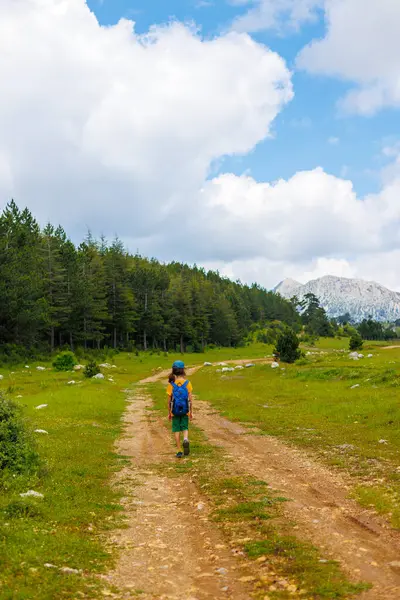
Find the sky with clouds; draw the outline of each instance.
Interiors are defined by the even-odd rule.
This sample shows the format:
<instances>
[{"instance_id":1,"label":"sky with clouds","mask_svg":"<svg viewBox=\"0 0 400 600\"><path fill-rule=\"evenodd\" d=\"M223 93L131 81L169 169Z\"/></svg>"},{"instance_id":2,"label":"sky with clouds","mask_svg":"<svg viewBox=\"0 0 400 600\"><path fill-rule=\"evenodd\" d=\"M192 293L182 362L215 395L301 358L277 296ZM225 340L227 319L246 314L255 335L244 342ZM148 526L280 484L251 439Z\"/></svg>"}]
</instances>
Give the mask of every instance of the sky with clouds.
<instances>
[{"instance_id":1,"label":"sky with clouds","mask_svg":"<svg viewBox=\"0 0 400 600\"><path fill-rule=\"evenodd\" d=\"M271 287L288 276L303 282L325 274L372 279L400 291L400 36L400 2L394 0L111 0L0 0L0 210L12 198L33 211L41 223L61 223L75 242L81 240L89 226L95 235L119 236L131 250L164 260L179 260L215 268L230 277Z\"/></svg>"}]
</instances>

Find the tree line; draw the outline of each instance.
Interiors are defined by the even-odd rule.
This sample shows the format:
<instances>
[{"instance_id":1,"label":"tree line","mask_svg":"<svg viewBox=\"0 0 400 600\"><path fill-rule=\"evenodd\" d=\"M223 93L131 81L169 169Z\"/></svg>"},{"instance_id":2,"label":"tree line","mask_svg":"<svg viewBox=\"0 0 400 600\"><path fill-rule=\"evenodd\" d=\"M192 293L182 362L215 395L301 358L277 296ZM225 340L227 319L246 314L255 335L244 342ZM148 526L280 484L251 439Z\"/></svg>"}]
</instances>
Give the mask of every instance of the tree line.
<instances>
[{"instance_id":1,"label":"tree line","mask_svg":"<svg viewBox=\"0 0 400 600\"><path fill-rule=\"evenodd\" d=\"M43 230L28 209L20 210L15 202L11 201L0 215L0 352L6 354L17 348L51 350L63 346L91 348L149 349L202 351L207 345L234 346L242 343L252 325L278 320L295 326L299 317L294 304L257 285L248 286L222 277L218 273L176 262L168 264L129 253L118 238L109 243L103 238L97 240L89 233L80 245L73 244L62 227L48 224Z\"/></svg>"}]
</instances>

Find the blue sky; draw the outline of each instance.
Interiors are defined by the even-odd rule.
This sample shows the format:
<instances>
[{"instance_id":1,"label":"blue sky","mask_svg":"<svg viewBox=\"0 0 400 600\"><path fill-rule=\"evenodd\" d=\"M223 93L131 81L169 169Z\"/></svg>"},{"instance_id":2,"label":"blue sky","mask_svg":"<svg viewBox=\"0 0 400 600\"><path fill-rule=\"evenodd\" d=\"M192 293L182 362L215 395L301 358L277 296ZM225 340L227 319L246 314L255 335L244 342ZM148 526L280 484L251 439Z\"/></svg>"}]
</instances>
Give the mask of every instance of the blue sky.
<instances>
[{"instance_id":1,"label":"blue sky","mask_svg":"<svg viewBox=\"0 0 400 600\"><path fill-rule=\"evenodd\" d=\"M224 158L218 165L220 172L249 173L260 181L273 181L280 178L287 179L300 170L309 170L319 166L329 173L350 178L358 195L362 197L369 193L377 192L381 187L380 172L387 161L381 150L387 143L400 137L400 115L398 111L389 109L368 117L343 115L338 107L338 100L351 87L351 83L322 76L316 76L297 69L295 65L296 57L302 48L312 40L323 37L326 28L322 16L318 22L306 25L297 31L283 34L271 30L253 33L253 38L280 54L294 72L293 78L295 98L278 116L273 126L273 137L259 143L249 155ZM165 24L172 20L195 23L205 37L215 36L227 30L234 19L248 10L248 5L235 6L224 0L209 1L183 0L89 0L88 4L103 25L116 24L122 17L134 20L137 33L145 33L153 25Z\"/></svg>"},{"instance_id":2,"label":"blue sky","mask_svg":"<svg viewBox=\"0 0 400 600\"><path fill-rule=\"evenodd\" d=\"M400 3L393 0L99 0L1 0L0 5L0 69L3 85L0 101L0 211L11 198L30 209L41 224L62 224L73 241L79 243L89 227L95 236L121 237L128 249L167 261L177 260L217 269L227 276L272 287L287 276L304 282L327 274L375 280L400 291L400 85Z\"/></svg>"}]
</instances>

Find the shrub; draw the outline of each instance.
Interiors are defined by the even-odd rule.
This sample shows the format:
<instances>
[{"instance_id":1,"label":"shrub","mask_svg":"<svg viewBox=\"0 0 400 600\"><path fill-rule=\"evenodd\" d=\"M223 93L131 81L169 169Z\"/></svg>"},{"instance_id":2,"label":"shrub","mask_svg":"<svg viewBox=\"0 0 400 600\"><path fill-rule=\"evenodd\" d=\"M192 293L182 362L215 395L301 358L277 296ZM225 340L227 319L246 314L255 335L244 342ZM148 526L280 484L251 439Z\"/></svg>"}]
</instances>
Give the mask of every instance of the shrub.
<instances>
[{"instance_id":1,"label":"shrub","mask_svg":"<svg viewBox=\"0 0 400 600\"><path fill-rule=\"evenodd\" d=\"M300 358L301 354L299 347L299 339L293 329L287 327L278 337L274 353L278 355L283 362L289 363L293 363Z\"/></svg>"},{"instance_id":2,"label":"shrub","mask_svg":"<svg viewBox=\"0 0 400 600\"><path fill-rule=\"evenodd\" d=\"M19 405L0 394L0 480L8 474L18 475L31 473L39 466L39 457L36 451L34 443L22 415L22 411Z\"/></svg>"},{"instance_id":3,"label":"shrub","mask_svg":"<svg viewBox=\"0 0 400 600\"><path fill-rule=\"evenodd\" d=\"M70 351L66 351L57 355L57 356L53 362L53 366L56 371L69 371L73 370L74 366L78 364L74 353Z\"/></svg>"},{"instance_id":4,"label":"shrub","mask_svg":"<svg viewBox=\"0 0 400 600\"><path fill-rule=\"evenodd\" d=\"M100 369L96 362L92 359L86 366L84 370L84 376L87 378L91 378L100 373Z\"/></svg>"},{"instance_id":5,"label":"shrub","mask_svg":"<svg viewBox=\"0 0 400 600\"><path fill-rule=\"evenodd\" d=\"M363 340L359 333L354 333L351 337L349 343L349 347L350 351L357 351L362 349L363 347Z\"/></svg>"}]
</instances>

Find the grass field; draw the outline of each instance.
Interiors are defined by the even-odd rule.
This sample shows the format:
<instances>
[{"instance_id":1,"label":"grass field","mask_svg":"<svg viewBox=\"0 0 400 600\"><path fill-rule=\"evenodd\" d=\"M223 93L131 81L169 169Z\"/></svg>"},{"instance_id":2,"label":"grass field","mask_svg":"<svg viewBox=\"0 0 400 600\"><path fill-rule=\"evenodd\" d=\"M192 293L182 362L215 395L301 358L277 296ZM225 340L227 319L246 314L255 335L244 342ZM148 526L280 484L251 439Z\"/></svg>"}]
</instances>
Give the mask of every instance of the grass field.
<instances>
[{"instance_id":1,"label":"grass field","mask_svg":"<svg viewBox=\"0 0 400 600\"><path fill-rule=\"evenodd\" d=\"M258 428L263 433L280 437L289 442L313 449L331 464L343 468L354 477L355 495L364 505L371 505L389 516L394 526L400 527L400 472L398 460L400 444L400 349L384 350L372 344L364 350L365 354L372 353L373 357L354 361L349 359L348 354L332 347L332 340L323 340L318 348L310 349L313 353L295 365L281 365L281 369L273 369L268 365L257 365L251 369L225 374L217 373L215 368L203 369L193 377L194 386L201 399L208 400L228 418Z\"/></svg>"},{"instance_id":2,"label":"grass field","mask_svg":"<svg viewBox=\"0 0 400 600\"><path fill-rule=\"evenodd\" d=\"M28 480L21 478L3 483L0 498L0 600L9 600L74 598L83 593L88 597L98 597L101 581L91 575L109 569L113 558L106 552L101 535L109 528L115 528L120 521L119 498L109 485L113 472L123 464L113 450L114 443L121 431L121 418L125 405L125 390L142 378L168 366L179 356L121 354L112 359L118 368L107 371L105 381L86 381L80 373L57 374L45 363L46 371L36 371L36 364L10 369L0 368L0 391L22 404L31 429L45 429L49 434L35 434L42 467L39 475ZM296 366L286 366L284 370L273 370L267 365L221 376L214 367L203 369L194 376L195 391L231 418L259 428L261 432L276 435L292 442L318 451L326 460L347 470L355 476L355 492L360 501L390 515L395 526L400 526L398 453L400 448L400 373L400 350L383 350L371 344L373 358L352 362L343 350L349 340L321 340L318 347L305 350L327 354L313 354ZM261 344L239 349L214 350L202 355L186 355L183 360L190 365L270 355L273 348ZM19 494L33 489L43 495L44 499L22 499ZM82 574L59 571L61 567L80 570ZM34 408L41 404L49 405L40 411ZM114 383L106 379L111 373ZM47 563L58 568L44 567ZM67 384L75 379L76 385Z\"/></svg>"}]
</instances>

